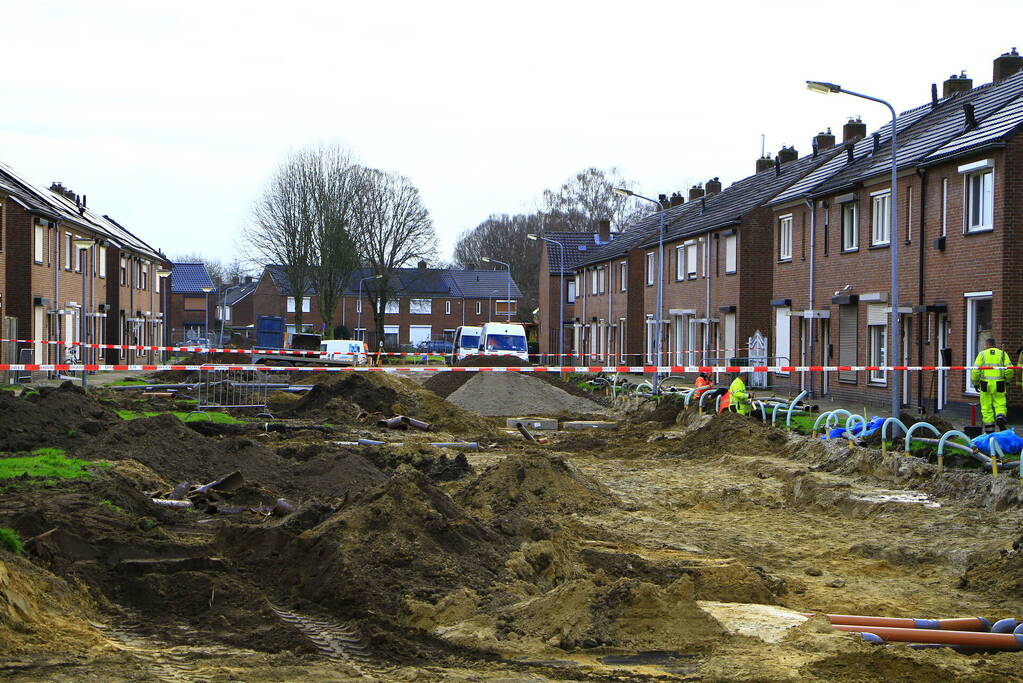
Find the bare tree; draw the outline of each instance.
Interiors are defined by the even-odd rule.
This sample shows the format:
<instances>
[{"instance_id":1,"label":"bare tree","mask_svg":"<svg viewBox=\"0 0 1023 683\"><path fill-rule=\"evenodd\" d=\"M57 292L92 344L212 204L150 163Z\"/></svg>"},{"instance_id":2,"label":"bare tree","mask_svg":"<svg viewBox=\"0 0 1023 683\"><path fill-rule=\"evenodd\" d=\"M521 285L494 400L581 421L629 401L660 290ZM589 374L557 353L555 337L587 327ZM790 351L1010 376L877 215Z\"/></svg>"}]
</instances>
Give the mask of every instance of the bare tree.
<instances>
[{"instance_id":1,"label":"bare tree","mask_svg":"<svg viewBox=\"0 0 1023 683\"><path fill-rule=\"evenodd\" d=\"M479 264L484 256L497 258L510 264L511 275L523 295L518 313L520 319L532 319L529 313L537 306L539 273L540 242L527 239L528 233L542 233L542 217L538 214L522 214L510 216L501 214L491 216L474 228L463 232L459 237L454 250L454 262L461 268Z\"/></svg>"},{"instance_id":2,"label":"bare tree","mask_svg":"<svg viewBox=\"0 0 1023 683\"><path fill-rule=\"evenodd\" d=\"M405 176L373 169L366 169L362 194L361 224L356 237L360 256L363 263L378 279L371 281L365 291L372 307L376 338L383 341L383 323L386 304L395 294L396 283L392 278L397 269L414 263L419 260L431 260L436 256L437 240L432 221L417 188Z\"/></svg>"},{"instance_id":3,"label":"bare tree","mask_svg":"<svg viewBox=\"0 0 1023 683\"><path fill-rule=\"evenodd\" d=\"M303 173L303 153L290 156L282 163L270 178L253 208L254 223L243 231L243 238L251 260L263 266L276 265L281 269L287 291L295 300L295 322L297 331L302 329L302 300L312 284L312 272L315 255L315 241L310 218L313 210Z\"/></svg>"},{"instance_id":4,"label":"bare tree","mask_svg":"<svg viewBox=\"0 0 1023 683\"><path fill-rule=\"evenodd\" d=\"M591 167L581 171L554 190L544 190L541 203L546 225L568 232L592 232L597 230L597 222L603 219L610 220L614 229L621 230L646 213L636 205L636 200L613 193L615 187L631 188L635 183L622 177L616 167L605 170Z\"/></svg>"}]
</instances>

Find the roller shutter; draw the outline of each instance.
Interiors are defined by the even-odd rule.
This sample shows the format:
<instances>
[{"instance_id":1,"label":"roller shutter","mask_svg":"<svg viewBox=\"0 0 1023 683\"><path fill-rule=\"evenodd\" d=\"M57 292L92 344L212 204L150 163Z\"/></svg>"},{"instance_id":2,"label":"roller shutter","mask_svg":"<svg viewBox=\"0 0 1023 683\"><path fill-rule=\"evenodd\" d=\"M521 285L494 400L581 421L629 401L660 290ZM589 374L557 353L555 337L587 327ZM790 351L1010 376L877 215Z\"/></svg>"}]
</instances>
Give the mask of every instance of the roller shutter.
<instances>
[{"instance_id":1,"label":"roller shutter","mask_svg":"<svg viewBox=\"0 0 1023 683\"><path fill-rule=\"evenodd\" d=\"M857 364L858 320L858 306L854 304L848 304L839 306L839 337L838 364L844 366L852 366ZM853 371L839 371L839 381L848 382L855 382L857 378L857 373Z\"/></svg>"}]
</instances>

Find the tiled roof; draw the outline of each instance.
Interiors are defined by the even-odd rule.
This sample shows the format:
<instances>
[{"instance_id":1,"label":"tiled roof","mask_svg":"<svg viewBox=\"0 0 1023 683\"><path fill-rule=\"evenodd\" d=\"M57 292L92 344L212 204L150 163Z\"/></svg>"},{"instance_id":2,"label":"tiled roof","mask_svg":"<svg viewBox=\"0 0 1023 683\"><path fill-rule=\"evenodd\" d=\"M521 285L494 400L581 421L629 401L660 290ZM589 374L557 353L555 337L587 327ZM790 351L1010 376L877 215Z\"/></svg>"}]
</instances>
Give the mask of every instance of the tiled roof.
<instances>
[{"instance_id":1,"label":"tiled roof","mask_svg":"<svg viewBox=\"0 0 1023 683\"><path fill-rule=\"evenodd\" d=\"M253 293L257 286L258 282L254 281L252 282L230 285L220 291L219 296L224 305L232 306Z\"/></svg>"},{"instance_id":2,"label":"tiled roof","mask_svg":"<svg viewBox=\"0 0 1023 683\"><path fill-rule=\"evenodd\" d=\"M547 248L549 268L549 274L554 275L569 274L573 272L576 265L587 259L592 252L608 242L600 242L598 233L562 232L550 232L542 235L559 243L561 247L556 244L545 243ZM612 241L618 237L617 232L610 235ZM564 254L564 264L562 264L562 250Z\"/></svg>"},{"instance_id":3,"label":"tiled roof","mask_svg":"<svg viewBox=\"0 0 1023 683\"><path fill-rule=\"evenodd\" d=\"M449 275L463 298L484 298L505 296L510 286L511 298L516 299L522 299L522 294L507 270L450 270Z\"/></svg>"},{"instance_id":4,"label":"tiled roof","mask_svg":"<svg viewBox=\"0 0 1023 683\"><path fill-rule=\"evenodd\" d=\"M203 293L203 288L213 289L214 285L204 263L173 263L172 268L172 293Z\"/></svg>"},{"instance_id":5,"label":"tiled roof","mask_svg":"<svg viewBox=\"0 0 1023 683\"><path fill-rule=\"evenodd\" d=\"M33 184L22 178L10 167L0 162L0 192L6 193L29 211L40 215L48 219L80 227L95 233L111 242L118 247L130 250L158 261L166 263L167 259L158 251L108 216L98 214L87 207L79 204L60 193Z\"/></svg>"},{"instance_id":6,"label":"tiled roof","mask_svg":"<svg viewBox=\"0 0 1023 683\"><path fill-rule=\"evenodd\" d=\"M663 213L666 230L669 230L691 212L697 210L698 201L694 201L660 211L655 211L629 226L611 242L597 248L577 263L576 268L621 257L640 244L652 234L656 236L659 226L660 217Z\"/></svg>"},{"instance_id":7,"label":"tiled roof","mask_svg":"<svg viewBox=\"0 0 1023 683\"><path fill-rule=\"evenodd\" d=\"M521 292L506 270L462 270L427 268L398 268L388 282L388 290L401 296L432 298L443 297L489 298L495 290L505 294L510 283L512 298L522 298ZM350 296L358 296L361 280L363 293L375 290L377 281L373 279L362 280L371 276L373 272L365 267L353 272L345 293ZM269 274L279 293L289 295L281 266L266 266L265 272ZM311 286L306 290L306 297L315 294L315 288Z\"/></svg>"},{"instance_id":8,"label":"tiled roof","mask_svg":"<svg viewBox=\"0 0 1023 683\"><path fill-rule=\"evenodd\" d=\"M283 295L292 296L293 294L290 289L283 267L279 265L269 265L265 267L263 275L270 277L270 281L278 291L278 293ZM315 293L312 285L308 285L302 296L310 296Z\"/></svg>"}]
</instances>

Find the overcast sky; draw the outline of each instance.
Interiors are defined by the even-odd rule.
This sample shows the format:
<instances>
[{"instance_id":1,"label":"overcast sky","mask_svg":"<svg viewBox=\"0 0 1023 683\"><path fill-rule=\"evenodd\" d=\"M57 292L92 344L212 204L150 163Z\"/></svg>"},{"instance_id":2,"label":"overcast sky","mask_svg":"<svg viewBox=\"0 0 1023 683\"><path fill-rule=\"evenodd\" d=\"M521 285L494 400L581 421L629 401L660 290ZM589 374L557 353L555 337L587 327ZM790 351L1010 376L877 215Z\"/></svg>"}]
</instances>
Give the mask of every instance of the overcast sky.
<instances>
[{"instance_id":1,"label":"overcast sky","mask_svg":"<svg viewBox=\"0 0 1023 683\"><path fill-rule=\"evenodd\" d=\"M843 95L820 96L805 90L805 79L827 80L890 100L900 111L928 101L930 84L966 69L976 85L991 81L991 60L1023 41L1023 5L1018 2L700 2L300 2L153 2L0 0L6 67L0 75L0 159L38 184L61 181L169 256L193 251L229 259L263 182L287 153L310 143L337 142L350 148L365 164L406 174L422 190L447 258L458 234L493 214L532 211L541 192L588 166L618 167L652 197L718 175L726 185L753 172L764 133L769 153L788 143L809 154L812 136L829 125L838 133L849 115L861 115L872 131L887 116L881 106Z\"/></svg>"}]
</instances>

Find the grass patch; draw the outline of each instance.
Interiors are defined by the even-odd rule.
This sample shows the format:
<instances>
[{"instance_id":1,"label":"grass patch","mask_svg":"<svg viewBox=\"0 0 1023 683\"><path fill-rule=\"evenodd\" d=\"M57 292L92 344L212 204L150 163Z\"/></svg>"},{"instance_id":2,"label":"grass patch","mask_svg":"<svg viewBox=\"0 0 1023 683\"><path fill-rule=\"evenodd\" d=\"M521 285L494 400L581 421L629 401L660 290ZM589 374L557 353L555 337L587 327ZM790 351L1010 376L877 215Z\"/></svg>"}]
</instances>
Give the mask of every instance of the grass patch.
<instances>
[{"instance_id":1,"label":"grass patch","mask_svg":"<svg viewBox=\"0 0 1023 683\"><path fill-rule=\"evenodd\" d=\"M106 384L105 386L146 386L152 383L143 380L135 379L127 379L123 380L120 380Z\"/></svg>"},{"instance_id":2,"label":"grass patch","mask_svg":"<svg viewBox=\"0 0 1023 683\"><path fill-rule=\"evenodd\" d=\"M224 424L237 424L245 422L228 414L216 412L202 413L192 413L181 411L175 411L170 413L183 422L200 421L209 421ZM154 417L166 413L162 411L137 411L125 409L118 409L114 412L123 420L132 420L142 418Z\"/></svg>"},{"instance_id":3,"label":"grass patch","mask_svg":"<svg viewBox=\"0 0 1023 683\"><path fill-rule=\"evenodd\" d=\"M21 556L24 552L23 544L17 532L10 528L0 528L0 547L4 547L11 552Z\"/></svg>"},{"instance_id":4,"label":"grass patch","mask_svg":"<svg viewBox=\"0 0 1023 683\"><path fill-rule=\"evenodd\" d=\"M109 467L109 464L92 462L66 457L62 449L48 448L40 448L25 456L0 458L0 481L7 481L19 479L23 477L31 477L45 485L54 484L63 480L90 480L95 475L86 468Z\"/></svg>"},{"instance_id":5,"label":"grass patch","mask_svg":"<svg viewBox=\"0 0 1023 683\"><path fill-rule=\"evenodd\" d=\"M114 512L118 513L122 513L125 511L121 507L115 504L109 499L102 499L98 504Z\"/></svg>"}]
</instances>

